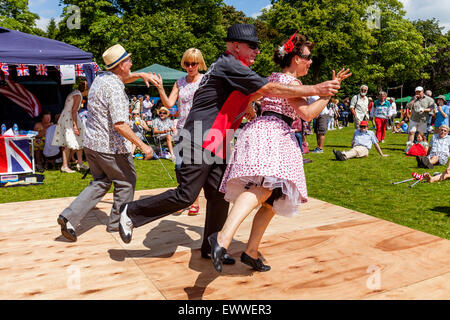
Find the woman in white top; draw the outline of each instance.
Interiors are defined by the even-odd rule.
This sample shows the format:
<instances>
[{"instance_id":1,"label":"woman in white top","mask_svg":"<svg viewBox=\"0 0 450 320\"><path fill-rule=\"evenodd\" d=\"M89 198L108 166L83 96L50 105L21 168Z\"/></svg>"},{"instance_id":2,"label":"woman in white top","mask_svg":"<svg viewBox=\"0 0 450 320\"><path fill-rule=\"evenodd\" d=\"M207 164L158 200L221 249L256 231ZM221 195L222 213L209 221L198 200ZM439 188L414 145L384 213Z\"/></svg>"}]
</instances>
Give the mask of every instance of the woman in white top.
<instances>
[{"instance_id":1,"label":"woman in white top","mask_svg":"<svg viewBox=\"0 0 450 320\"><path fill-rule=\"evenodd\" d=\"M53 138L52 145L63 147L63 160L61 170L62 172L71 173L76 172L69 168L69 162L71 150L76 150L77 156L77 169L83 168L84 170L89 168L84 164L82 160L83 144L85 128L83 123L78 115L78 111L82 104L82 100L83 96L87 96L89 89L86 81L83 81L78 84L77 89L68 95L66 99L64 108L58 121Z\"/></svg>"},{"instance_id":2,"label":"woman in white top","mask_svg":"<svg viewBox=\"0 0 450 320\"><path fill-rule=\"evenodd\" d=\"M194 95L198 88L203 77L203 75L199 71L207 70L207 68L200 50L195 48L189 48L183 55L181 62L181 66L186 70L187 74L186 76L181 78L176 81L169 96L167 96L163 86L163 81L160 75L158 75L159 82L156 86L159 92L161 100L165 107L169 109L173 107L178 99L179 118L177 124L177 131L180 133L183 128L192 106ZM197 215L199 211L198 198L189 209L189 215ZM181 166L181 158L177 151L176 158L176 164L175 168L178 181L178 170Z\"/></svg>"}]
</instances>

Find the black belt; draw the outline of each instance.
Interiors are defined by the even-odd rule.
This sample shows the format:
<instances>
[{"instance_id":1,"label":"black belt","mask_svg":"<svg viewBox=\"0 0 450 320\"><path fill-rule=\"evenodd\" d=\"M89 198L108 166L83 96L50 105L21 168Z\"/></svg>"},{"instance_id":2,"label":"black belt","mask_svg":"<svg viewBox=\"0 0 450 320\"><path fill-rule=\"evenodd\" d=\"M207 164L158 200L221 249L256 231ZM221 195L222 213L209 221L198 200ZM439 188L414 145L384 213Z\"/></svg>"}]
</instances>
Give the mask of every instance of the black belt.
<instances>
[{"instance_id":1,"label":"black belt","mask_svg":"<svg viewBox=\"0 0 450 320\"><path fill-rule=\"evenodd\" d=\"M273 116L278 118L282 120L287 123L289 127L291 127L294 120L294 119L291 118L287 116L276 112L268 111L264 111L262 114L262 116Z\"/></svg>"}]
</instances>

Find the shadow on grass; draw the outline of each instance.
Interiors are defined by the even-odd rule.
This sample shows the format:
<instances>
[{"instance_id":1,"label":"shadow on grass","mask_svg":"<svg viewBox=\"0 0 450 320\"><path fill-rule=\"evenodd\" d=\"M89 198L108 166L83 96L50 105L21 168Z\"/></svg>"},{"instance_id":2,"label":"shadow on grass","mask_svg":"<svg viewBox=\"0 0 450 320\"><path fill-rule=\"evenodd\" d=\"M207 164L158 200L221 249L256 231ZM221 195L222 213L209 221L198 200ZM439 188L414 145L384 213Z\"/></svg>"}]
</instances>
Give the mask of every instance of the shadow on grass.
<instances>
[{"instance_id":1,"label":"shadow on grass","mask_svg":"<svg viewBox=\"0 0 450 320\"><path fill-rule=\"evenodd\" d=\"M435 207L430 210L433 211L440 213L445 213L449 218L450 216L450 206L437 206L439 207Z\"/></svg>"},{"instance_id":2,"label":"shadow on grass","mask_svg":"<svg viewBox=\"0 0 450 320\"><path fill-rule=\"evenodd\" d=\"M336 148L347 149L351 149L351 146L345 145L325 145L325 147Z\"/></svg>"}]
</instances>

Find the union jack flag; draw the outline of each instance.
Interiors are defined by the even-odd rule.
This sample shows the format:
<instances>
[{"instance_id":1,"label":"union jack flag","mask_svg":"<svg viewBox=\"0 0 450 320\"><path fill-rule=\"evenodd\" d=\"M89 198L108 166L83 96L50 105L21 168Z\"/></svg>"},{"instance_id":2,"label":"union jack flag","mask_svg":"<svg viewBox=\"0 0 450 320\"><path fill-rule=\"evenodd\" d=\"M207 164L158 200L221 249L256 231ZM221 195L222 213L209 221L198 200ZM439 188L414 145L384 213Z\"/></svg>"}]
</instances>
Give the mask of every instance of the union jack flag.
<instances>
[{"instance_id":1,"label":"union jack flag","mask_svg":"<svg viewBox=\"0 0 450 320\"><path fill-rule=\"evenodd\" d=\"M28 138L22 139L15 137L0 137L0 174L15 174L22 173L33 172L33 167L30 154L30 141Z\"/></svg>"},{"instance_id":2,"label":"union jack flag","mask_svg":"<svg viewBox=\"0 0 450 320\"><path fill-rule=\"evenodd\" d=\"M96 73L100 71L100 69L97 64L96 62L93 63L94 69L94 70Z\"/></svg>"},{"instance_id":3,"label":"union jack flag","mask_svg":"<svg viewBox=\"0 0 450 320\"><path fill-rule=\"evenodd\" d=\"M5 63L0 62L0 70L4 72L3 73L7 76L9 75L8 65L9 64Z\"/></svg>"},{"instance_id":4,"label":"union jack flag","mask_svg":"<svg viewBox=\"0 0 450 320\"><path fill-rule=\"evenodd\" d=\"M47 70L47 66L45 65L41 64L36 66L36 74L39 75L46 76L48 75Z\"/></svg>"},{"instance_id":5,"label":"union jack flag","mask_svg":"<svg viewBox=\"0 0 450 320\"><path fill-rule=\"evenodd\" d=\"M28 67L26 64L20 64L18 65L17 66L17 76L28 76L30 75Z\"/></svg>"},{"instance_id":6,"label":"union jack flag","mask_svg":"<svg viewBox=\"0 0 450 320\"><path fill-rule=\"evenodd\" d=\"M75 70L76 76L80 77L81 76L85 76L83 69L81 64L76 64L75 66Z\"/></svg>"}]
</instances>

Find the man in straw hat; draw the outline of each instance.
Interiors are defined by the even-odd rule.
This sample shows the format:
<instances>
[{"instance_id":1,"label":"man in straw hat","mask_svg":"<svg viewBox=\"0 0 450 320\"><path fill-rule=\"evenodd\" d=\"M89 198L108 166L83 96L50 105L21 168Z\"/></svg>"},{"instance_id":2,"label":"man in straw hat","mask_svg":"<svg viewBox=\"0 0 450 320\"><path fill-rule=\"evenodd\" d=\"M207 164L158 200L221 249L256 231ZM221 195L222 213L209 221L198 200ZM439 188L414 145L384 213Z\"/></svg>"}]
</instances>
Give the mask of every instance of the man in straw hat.
<instances>
[{"instance_id":1,"label":"man in straw hat","mask_svg":"<svg viewBox=\"0 0 450 320\"><path fill-rule=\"evenodd\" d=\"M139 147L145 155L145 159L150 159L153 155L152 149L138 138L129 126L129 101L124 89L124 83L132 82L139 78L143 79L147 85L154 79L155 75L148 73L129 73L132 65L130 54L119 43L106 50L103 54L103 59L108 71L96 77L90 89L88 103L88 117L84 143L86 157L89 165L93 180L80 194L59 216L57 221L61 226L62 235L70 241L77 241L75 229L80 222L87 214L102 198L109 190L114 181L114 200L107 228L108 232L118 231L119 216L119 209L122 204L133 200L136 178L136 173L131 152L131 142Z\"/></svg>"},{"instance_id":2,"label":"man in straw hat","mask_svg":"<svg viewBox=\"0 0 450 320\"><path fill-rule=\"evenodd\" d=\"M226 50L208 69L194 97L193 105L180 136L183 161L180 170L180 185L176 188L148 198L128 203L122 206L119 230L122 239L126 244L131 241L133 228L141 226L191 205L203 187L207 203L205 227L201 250L201 257L210 259L211 246L206 238L212 234L221 230L227 217L229 206L219 188L226 166L226 150L233 131L237 129L251 100L261 95L285 98L296 98L316 95L329 97L337 93L341 85L337 79L311 86L293 86L270 82L257 74L249 68L254 62L256 57L260 52L258 48L259 43L255 27L248 24L237 24L229 27L226 39ZM223 264L232 264L236 261L229 255L225 253ZM311 59L310 55L303 59Z\"/></svg>"}]
</instances>

